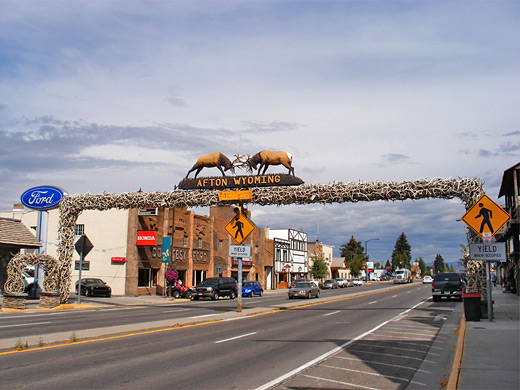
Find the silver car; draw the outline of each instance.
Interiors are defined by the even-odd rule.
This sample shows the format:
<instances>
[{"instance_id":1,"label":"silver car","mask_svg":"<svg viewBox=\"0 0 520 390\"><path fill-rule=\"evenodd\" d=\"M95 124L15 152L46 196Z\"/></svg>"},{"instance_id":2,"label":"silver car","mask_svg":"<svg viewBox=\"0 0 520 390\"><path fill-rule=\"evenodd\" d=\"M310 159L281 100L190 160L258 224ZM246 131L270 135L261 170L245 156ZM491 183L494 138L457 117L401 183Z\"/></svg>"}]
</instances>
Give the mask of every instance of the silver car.
<instances>
[{"instance_id":1,"label":"silver car","mask_svg":"<svg viewBox=\"0 0 520 390\"><path fill-rule=\"evenodd\" d=\"M298 282L288 291L288 295L289 299L298 298L307 298L309 299L313 297L319 298L320 294L320 290L316 283L311 281L307 281L303 282Z\"/></svg>"}]
</instances>

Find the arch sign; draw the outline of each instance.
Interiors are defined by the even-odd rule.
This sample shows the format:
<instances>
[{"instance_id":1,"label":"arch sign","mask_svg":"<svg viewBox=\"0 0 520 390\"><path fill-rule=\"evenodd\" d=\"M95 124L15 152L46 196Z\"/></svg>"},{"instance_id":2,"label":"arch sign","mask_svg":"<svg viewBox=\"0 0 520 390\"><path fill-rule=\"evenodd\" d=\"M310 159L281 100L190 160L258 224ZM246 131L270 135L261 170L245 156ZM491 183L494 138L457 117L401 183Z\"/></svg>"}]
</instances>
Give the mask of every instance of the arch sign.
<instances>
[{"instance_id":1,"label":"arch sign","mask_svg":"<svg viewBox=\"0 0 520 390\"><path fill-rule=\"evenodd\" d=\"M264 187L260 186L251 188L253 197L245 202L258 205L322 204L367 202L374 201L398 201L440 198L445 199L459 198L467 208L483 195L482 181L475 178L444 179L437 178L432 180L424 179L413 181L391 182L351 182L343 183ZM207 190L178 190L159 192L110 193L94 194L77 194L64 197L59 205L60 213L58 231L57 263L60 265L51 273L47 273L46 277L51 278L57 284L53 291L59 292L61 302L66 303L69 295L72 271L71 263L74 247L74 229L78 216L85 210L95 210L102 211L112 209L192 207L223 206L245 201L224 201L219 198L219 189ZM260 167L268 164L275 165L276 159L269 155L270 160L254 160L255 155L247 160L248 166L260 172ZM8 276L5 286L6 292L18 292L17 272L11 272ZM220 163L224 166L233 167L222 159L207 161L204 166ZM288 166L290 173L295 174L287 159L280 158L280 163Z\"/></svg>"}]
</instances>

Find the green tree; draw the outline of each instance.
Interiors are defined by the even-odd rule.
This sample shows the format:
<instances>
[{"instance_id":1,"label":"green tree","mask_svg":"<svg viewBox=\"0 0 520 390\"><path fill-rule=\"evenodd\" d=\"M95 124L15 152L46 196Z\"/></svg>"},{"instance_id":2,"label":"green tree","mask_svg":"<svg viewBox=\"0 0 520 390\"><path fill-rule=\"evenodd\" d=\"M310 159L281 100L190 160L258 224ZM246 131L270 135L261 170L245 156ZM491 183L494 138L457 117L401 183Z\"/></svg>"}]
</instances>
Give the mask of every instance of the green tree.
<instances>
[{"instance_id":1,"label":"green tree","mask_svg":"<svg viewBox=\"0 0 520 390\"><path fill-rule=\"evenodd\" d=\"M363 261L367 261L367 257L364 253L364 248L361 244L361 242L355 240L354 236L351 236L349 242L340 246L340 251L341 255L345 260L347 267L351 272L351 274L357 277L361 272L363 265Z\"/></svg>"},{"instance_id":2,"label":"green tree","mask_svg":"<svg viewBox=\"0 0 520 390\"><path fill-rule=\"evenodd\" d=\"M379 262L375 262L374 265L374 269L381 269L381 263Z\"/></svg>"},{"instance_id":3,"label":"green tree","mask_svg":"<svg viewBox=\"0 0 520 390\"><path fill-rule=\"evenodd\" d=\"M437 254L434 261L433 266L433 270L434 274L436 274L440 272L444 272L445 270L445 263L443 257L439 254Z\"/></svg>"},{"instance_id":4,"label":"green tree","mask_svg":"<svg viewBox=\"0 0 520 390\"><path fill-rule=\"evenodd\" d=\"M421 276L423 277L427 275L427 267L425 262L422 257L419 256L416 260L419 264L420 272L421 272Z\"/></svg>"},{"instance_id":5,"label":"green tree","mask_svg":"<svg viewBox=\"0 0 520 390\"><path fill-rule=\"evenodd\" d=\"M411 247L408 242L407 238L404 232L399 235L396 241L392 255L392 266L394 270L398 268L404 268L411 269Z\"/></svg>"},{"instance_id":6,"label":"green tree","mask_svg":"<svg viewBox=\"0 0 520 390\"><path fill-rule=\"evenodd\" d=\"M321 256L313 259L313 264L310 271L311 275L313 279L322 279L326 277L328 273L328 269L327 265L322 257Z\"/></svg>"}]
</instances>

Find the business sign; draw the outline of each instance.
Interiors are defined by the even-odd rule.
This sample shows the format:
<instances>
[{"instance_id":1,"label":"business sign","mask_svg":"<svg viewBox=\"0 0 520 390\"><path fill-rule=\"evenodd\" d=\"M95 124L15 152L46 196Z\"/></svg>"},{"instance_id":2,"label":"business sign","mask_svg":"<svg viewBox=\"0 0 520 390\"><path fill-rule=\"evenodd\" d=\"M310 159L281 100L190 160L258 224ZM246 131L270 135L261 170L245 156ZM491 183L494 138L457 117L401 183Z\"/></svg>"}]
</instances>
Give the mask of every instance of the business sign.
<instances>
[{"instance_id":1,"label":"business sign","mask_svg":"<svg viewBox=\"0 0 520 390\"><path fill-rule=\"evenodd\" d=\"M505 242L499 242L487 245L480 243L470 243L469 248L470 260L493 261L506 261L506 249Z\"/></svg>"},{"instance_id":2,"label":"business sign","mask_svg":"<svg viewBox=\"0 0 520 390\"><path fill-rule=\"evenodd\" d=\"M252 190L242 190L238 191L219 191L219 201L237 201L252 200Z\"/></svg>"},{"instance_id":3,"label":"business sign","mask_svg":"<svg viewBox=\"0 0 520 390\"><path fill-rule=\"evenodd\" d=\"M126 259L125 257L111 257L111 263L125 263Z\"/></svg>"},{"instance_id":4,"label":"business sign","mask_svg":"<svg viewBox=\"0 0 520 390\"><path fill-rule=\"evenodd\" d=\"M137 231L137 236L136 245L139 246L155 246L157 241L157 232L155 231Z\"/></svg>"},{"instance_id":5,"label":"business sign","mask_svg":"<svg viewBox=\"0 0 520 390\"><path fill-rule=\"evenodd\" d=\"M228 253L229 257L238 258L251 258L252 256L252 246L250 245L230 245L229 248Z\"/></svg>"},{"instance_id":6,"label":"business sign","mask_svg":"<svg viewBox=\"0 0 520 390\"><path fill-rule=\"evenodd\" d=\"M20 199L23 205L31 209L40 210L46 210L54 208L58 206L66 194L62 189L56 187L48 186L38 186L27 190L22 194Z\"/></svg>"},{"instance_id":7,"label":"business sign","mask_svg":"<svg viewBox=\"0 0 520 390\"><path fill-rule=\"evenodd\" d=\"M494 236L510 218L509 214L486 195L484 193L474 205L473 204L461 219L481 237L488 235Z\"/></svg>"}]
</instances>

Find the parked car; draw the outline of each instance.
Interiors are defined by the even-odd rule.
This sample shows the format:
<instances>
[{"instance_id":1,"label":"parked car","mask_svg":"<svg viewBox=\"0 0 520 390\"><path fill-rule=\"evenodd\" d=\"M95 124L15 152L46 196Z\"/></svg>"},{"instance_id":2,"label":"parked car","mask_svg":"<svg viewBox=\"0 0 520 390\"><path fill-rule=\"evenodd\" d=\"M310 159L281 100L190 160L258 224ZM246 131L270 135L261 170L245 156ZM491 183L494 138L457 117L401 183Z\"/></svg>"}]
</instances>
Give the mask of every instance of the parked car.
<instances>
[{"instance_id":1,"label":"parked car","mask_svg":"<svg viewBox=\"0 0 520 390\"><path fill-rule=\"evenodd\" d=\"M363 285L363 281L360 279L354 279L352 280L353 286L361 286Z\"/></svg>"},{"instance_id":2,"label":"parked car","mask_svg":"<svg viewBox=\"0 0 520 390\"><path fill-rule=\"evenodd\" d=\"M328 279L330 280L326 280L323 284L323 289L333 289L338 288L338 284L336 280L334 279Z\"/></svg>"},{"instance_id":3,"label":"parked car","mask_svg":"<svg viewBox=\"0 0 520 390\"><path fill-rule=\"evenodd\" d=\"M427 275L423 277L423 284L429 284L433 282L433 278L431 276Z\"/></svg>"},{"instance_id":4,"label":"parked car","mask_svg":"<svg viewBox=\"0 0 520 390\"><path fill-rule=\"evenodd\" d=\"M196 286L192 288L192 299L197 300L200 298L210 298L216 301L221 296L227 296L231 299L235 298L237 294L237 285L234 278L215 277L217 278L209 278L205 280Z\"/></svg>"},{"instance_id":5,"label":"parked car","mask_svg":"<svg viewBox=\"0 0 520 390\"><path fill-rule=\"evenodd\" d=\"M254 295L262 296L263 294L263 289L259 282L257 281L247 281L243 283L242 290L242 296L245 297L251 297Z\"/></svg>"},{"instance_id":6,"label":"parked car","mask_svg":"<svg viewBox=\"0 0 520 390\"><path fill-rule=\"evenodd\" d=\"M337 278L335 279L337 282L339 287L344 288L348 287L348 281L344 278Z\"/></svg>"},{"instance_id":7,"label":"parked car","mask_svg":"<svg viewBox=\"0 0 520 390\"><path fill-rule=\"evenodd\" d=\"M288 291L288 295L289 299L298 298L310 298L314 297L319 298L320 294L320 290L318 286L315 282L307 281L301 281L303 282L298 282Z\"/></svg>"},{"instance_id":8,"label":"parked car","mask_svg":"<svg viewBox=\"0 0 520 390\"><path fill-rule=\"evenodd\" d=\"M443 273L438 273L434 278L432 284L432 297L434 302L440 301L443 297L448 299L452 298L456 298L462 301L462 291L466 284L463 278L460 274L452 272L445 272Z\"/></svg>"},{"instance_id":9,"label":"parked car","mask_svg":"<svg viewBox=\"0 0 520 390\"><path fill-rule=\"evenodd\" d=\"M98 296L111 297L111 287L107 285L104 281L98 278L81 278L81 289L80 294L87 296ZM75 288L76 294L78 294L79 281L76 281Z\"/></svg>"},{"instance_id":10,"label":"parked car","mask_svg":"<svg viewBox=\"0 0 520 390\"><path fill-rule=\"evenodd\" d=\"M347 286L350 287L354 287L353 279L348 279L347 282Z\"/></svg>"}]
</instances>

